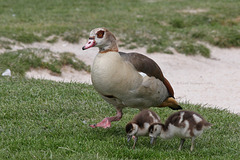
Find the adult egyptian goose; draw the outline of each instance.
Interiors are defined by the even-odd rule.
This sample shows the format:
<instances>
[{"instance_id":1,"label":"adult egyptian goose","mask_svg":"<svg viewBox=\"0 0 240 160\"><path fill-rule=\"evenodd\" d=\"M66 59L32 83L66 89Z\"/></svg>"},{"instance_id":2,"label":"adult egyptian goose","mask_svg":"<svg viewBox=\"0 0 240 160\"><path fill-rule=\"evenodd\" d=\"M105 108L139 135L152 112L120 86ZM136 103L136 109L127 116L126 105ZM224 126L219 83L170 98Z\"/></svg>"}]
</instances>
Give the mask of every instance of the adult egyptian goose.
<instances>
[{"instance_id":1,"label":"adult egyptian goose","mask_svg":"<svg viewBox=\"0 0 240 160\"><path fill-rule=\"evenodd\" d=\"M160 123L160 117L154 112L150 110L145 109L143 110L135 116L134 117L125 127L128 139L128 143L130 141L132 137L134 137L134 141L133 148L134 150L137 140L138 140L138 136L143 136L148 135L148 130L150 125L154 123Z\"/></svg>"},{"instance_id":2,"label":"adult egyptian goose","mask_svg":"<svg viewBox=\"0 0 240 160\"><path fill-rule=\"evenodd\" d=\"M180 111L168 116L170 117L166 120L165 124L160 123L156 123L152 124L149 128L149 136L151 137L151 141L150 143L152 144L155 138L160 135L161 138L165 139L169 139L175 136L180 137L181 139L180 143L179 150L181 150L186 138L191 138L191 146L190 150L193 151L194 147L194 140L203 133L204 130L209 128L213 125L212 124L206 121L202 116L195 112L191 111Z\"/></svg>"},{"instance_id":3,"label":"adult egyptian goose","mask_svg":"<svg viewBox=\"0 0 240 160\"><path fill-rule=\"evenodd\" d=\"M91 71L91 79L94 87L101 96L108 102L116 107L117 112L116 116L104 118L102 121L95 125L90 126L94 128L97 127L101 127L106 128L111 126L111 122L120 120L122 116L122 109L125 107L137 108L141 110L146 108L153 107L169 107L173 109L182 109L175 100L174 97L174 92L168 80L164 77L162 72L158 65L151 59L143 55L136 53L128 53L128 54L118 51L118 47L115 36L111 32L104 28L96 28L91 31L89 39L86 45L81 48L85 50L92 47L98 47L99 51L94 60Z\"/></svg>"}]
</instances>

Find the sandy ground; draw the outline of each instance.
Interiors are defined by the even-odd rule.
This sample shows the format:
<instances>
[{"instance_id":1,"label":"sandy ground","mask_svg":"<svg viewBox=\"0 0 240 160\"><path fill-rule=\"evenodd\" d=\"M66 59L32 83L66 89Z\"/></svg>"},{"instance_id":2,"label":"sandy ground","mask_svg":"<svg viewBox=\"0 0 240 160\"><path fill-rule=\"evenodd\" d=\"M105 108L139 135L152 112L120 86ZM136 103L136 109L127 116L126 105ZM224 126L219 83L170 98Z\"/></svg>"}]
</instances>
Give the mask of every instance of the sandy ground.
<instances>
[{"instance_id":1,"label":"sandy ground","mask_svg":"<svg viewBox=\"0 0 240 160\"><path fill-rule=\"evenodd\" d=\"M201 104L207 107L216 107L222 109L226 109L234 113L240 114L240 49L233 48L231 49L223 49L211 46L207 45L211 51L211 58L206 58L199 56L186 56L176 52L172 55L155 53L153 54L147 54L147 56L155 60L161 68L165 76L171 83L175 91L175 96L178 101L183 102L187 102L195 104ZM62 41L60 41L54 44L45 43L34 43L30 45L22 44L12 49L31 48L47 48L55 52L63 52L68 51L76 54L79 59L83 60L86 64L91 65L95 56L98 51L97 47L82 51L81 47L87 42L83 41L78 44L72 44ZM26 73L26 77L40 78L58 81L71 82L71 81L91 84L90 74L83 71L80 72L75 70L70 67L64 67L62 70L62 76L57 76L51 75L50 71L41 69L37 70L33 69ZM120 51L127 52L138 52L143 54L146 53L146 48L141 48L130 50L120 48Z\"/></svg>"}]
</instances>

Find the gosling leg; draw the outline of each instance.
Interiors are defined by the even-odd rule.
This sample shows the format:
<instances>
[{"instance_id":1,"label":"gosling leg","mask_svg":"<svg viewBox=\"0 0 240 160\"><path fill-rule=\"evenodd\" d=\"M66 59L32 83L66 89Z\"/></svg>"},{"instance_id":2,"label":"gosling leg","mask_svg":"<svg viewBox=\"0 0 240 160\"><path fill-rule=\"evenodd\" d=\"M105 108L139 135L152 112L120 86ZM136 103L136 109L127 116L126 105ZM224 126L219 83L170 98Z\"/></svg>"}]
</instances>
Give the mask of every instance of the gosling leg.
<instances>
[{"instance_id":1,"label":"gosling leg","mask_svg":"<svg viewBox=\"0 0 240 160\"><path fill-rule=\"evenodd\" d=\"M138 139L137 135L134 139L133 149L135 149L136 143Z\"/></svg>"},{"instance_id":2,"label":"gosling leg","mask_svg":"<svg viewBox=\"0 0 240 160\"><path fill-rule=\"evenodd\" d=\"M181 138L180 145L178 150L180 151L181 150L183 145L185 141L185 139Z\"/></svg>"},{"instance_id":3,"label":"gosling leg","mask_svg":"<svg viewBox=\"0 0 240 160\"><path fill-rule=\"evenodd\" d=\"M192 137L191 142L191 146L190 150L193 151L194 147L194 141L195 139L196 138Z\"/></svg>"}]
</instances>

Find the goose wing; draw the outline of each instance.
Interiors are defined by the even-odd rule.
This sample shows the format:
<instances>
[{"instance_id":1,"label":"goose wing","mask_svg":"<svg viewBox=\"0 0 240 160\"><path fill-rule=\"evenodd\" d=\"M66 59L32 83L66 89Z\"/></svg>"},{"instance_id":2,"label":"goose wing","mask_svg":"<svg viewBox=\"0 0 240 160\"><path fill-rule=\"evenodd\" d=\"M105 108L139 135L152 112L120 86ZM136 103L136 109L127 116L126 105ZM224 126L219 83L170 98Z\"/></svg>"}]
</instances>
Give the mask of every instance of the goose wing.
<instances>
[{"instance_id":1,"label":"goose wing","mask_svg":"<svg viewBox=\"0 0 240 160\"><path fill-rule=\"evenodd\" d=\"M162 81L166 87L168 91L170 96L173 97L174 97L174 92L172 87L168 80L165 78L160 68L155 61L154 61L146 56L142 55L143 54L135 53L136 52L129 53L119 52L119 53L123 59L130 62L135 68L138 72L142 72L149 76L150 77L152 76Z\"/></svg>"}]
</instances>

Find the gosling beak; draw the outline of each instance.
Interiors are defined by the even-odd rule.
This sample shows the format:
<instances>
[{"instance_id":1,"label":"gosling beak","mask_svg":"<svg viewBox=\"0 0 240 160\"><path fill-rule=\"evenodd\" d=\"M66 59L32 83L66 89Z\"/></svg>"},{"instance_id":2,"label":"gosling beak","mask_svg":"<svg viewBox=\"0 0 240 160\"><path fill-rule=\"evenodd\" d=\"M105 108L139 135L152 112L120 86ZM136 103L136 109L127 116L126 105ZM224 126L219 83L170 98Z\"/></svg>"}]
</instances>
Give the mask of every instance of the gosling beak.
<instances>
[{"instance_id":1,"label":"gosling beak","mask_svg":"<svg viewBox=\"0 0 240 160\"><path fill-rule=\"evenodd\" d=\"M150 139L150 143L151 145L154 144L155 138L156 137L151 137Z\"/></svg>"},{"instance_id":2,"label":"gosling beak","mask_svg":"<svg viewBox=\"0 0 240 160\"><path fill-rule=\"evenodd\" d=\"M127 135L127 142L129 142L131 140L132 136L131 135Z\"/></svg>"},{"instance_id":3,"label":"gosling beak","mask_svg":"<svg viewBox=\"0 0 240 160\"><path fill-rule=\"evenodd\" d=\"M86 50L87 49L95 46L96 44L95 39L90 37L88 41L85 46L82 47L82 50Z\"/></svg>"}]
</instances>

